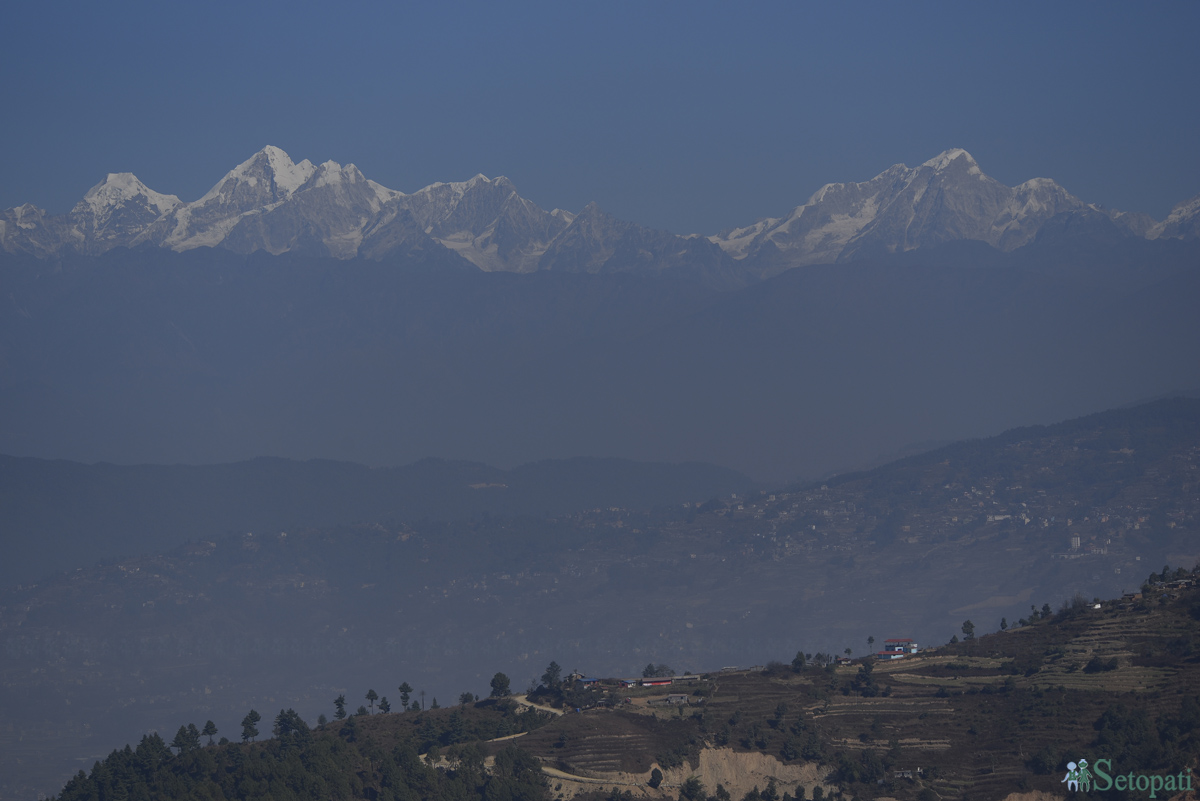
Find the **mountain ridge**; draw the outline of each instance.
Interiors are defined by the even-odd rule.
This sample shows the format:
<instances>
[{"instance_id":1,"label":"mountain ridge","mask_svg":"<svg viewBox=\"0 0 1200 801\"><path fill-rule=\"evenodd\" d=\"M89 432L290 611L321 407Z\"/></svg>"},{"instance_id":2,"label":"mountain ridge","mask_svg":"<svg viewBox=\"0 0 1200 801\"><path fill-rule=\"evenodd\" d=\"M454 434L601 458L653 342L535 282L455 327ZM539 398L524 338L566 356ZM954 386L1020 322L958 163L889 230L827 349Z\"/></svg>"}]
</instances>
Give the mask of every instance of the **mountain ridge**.
<instances>
[{"instance_id":1,"label":"mountain ridge","mask_svg":"<svg viewBox=\"0 0 1200 801\"><path fill-rule=\"evenodd\" d=\"M418 249L445 248L485 271L529 272L547 270L595 272L660 271L683 266L721 284L736 285L798 266L845 261L961 240L980 240L1004 252L1029 244L1050 220L1063 215L1091 220L1076 232L1080 236L1108 220L1126 235L1150 239L1200 237L1200 196L1178 204L1165 221L1085 203L1050 178L1034 178L1010 188L985 174L967 150L954 147L913 168L898 163L867 181L825 184L791 212L706 237L658 231L610 216L591 203L577 214L559 209L547 211L521 196L509 178L478 175L460 182L436 182L409 194L372 182L353 164L294 162L284 150L268 145L229 172L199 199L189 202L150 189L131 173L111 173L66 215L53 215L28 203L0 214L0 248L48 259L70 252L96 254L119 247L153 246L179 251L215 246L244 254L261 250L276 255L292 251L341 259L399 257Z\"/></svg>"},{"instance_id":2,"label":"mountain ridge","mask_svg":"<svg viewBox=\"0 0 1200 801\"><path fill-rule=\"evenodd\" d=\"M739 261L758 262L758 271L767 276L791 267L841 261L960 240L982 241L1002 251L1011 251L1030 243L1046 223L1060 215L1077 215L1098 212L1136 235L1147 236L1160 225L1139 215L1105 211L1083 202L1050 178L1034 178L1010 188L986 175L967 151L955 147L913 169L898 163L866 182L825 184L804 203L781 218L766 218L746 227L733 229L708 238Z\"/></svg>"}]
</instances>

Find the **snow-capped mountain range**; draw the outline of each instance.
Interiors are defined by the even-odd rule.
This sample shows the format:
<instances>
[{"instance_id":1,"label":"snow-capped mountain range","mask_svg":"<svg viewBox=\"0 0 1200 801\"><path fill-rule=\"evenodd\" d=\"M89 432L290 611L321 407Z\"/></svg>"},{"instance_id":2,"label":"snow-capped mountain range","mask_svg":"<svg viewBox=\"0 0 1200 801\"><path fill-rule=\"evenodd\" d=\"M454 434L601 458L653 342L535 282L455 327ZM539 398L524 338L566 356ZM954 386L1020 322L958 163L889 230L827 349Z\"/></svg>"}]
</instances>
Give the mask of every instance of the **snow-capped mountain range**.
<instances>
[{"instance_id":1,"label":"snow-capped mountain range","mask_svg":"<svg viewBox=\"0 0 1200 801\"><path fill-rule=\"evenodd\" d=\"M577 215L558 209L546 211L519 195L508 178L477 175L469 181L433 184L409 195L368 180L353 164L294 162L282 149L268 146L228 173L204 196L190 203L152 190L130 173L114 173L91 189L67 215L55 216L29 204L6 210L0 218L0 245L5 251L47 258L69 253L99 254L117 247L157 246L177 251L216 246L237 252L302 253L340 258L388 258L420 249L447 249L486 271L530 272L555 269L575 272L654 271L684 267L719 276L767 276L800 265L833 262L959 240L979 240L1008 252L1032 241L1050 219L1066 214L1130 237L1200 239L1200 195L1177 206L1165 221L1090 206L1050 179L1036 178L1011 188L987 176L966 150L951 149L914 168L897 164L867 182L828 184L786 215L707 237L675 235L615 219L591 203Z\"/></svg>"},{"instance_id":2,"label":"snow-capped mountain range","mask_svg":"<svg viewBox=\"0 0 1200 801\"><path fill-rule=\"evenodd\" d=\"M785 217L763 219L750 226L727 231L711 239L736 258L787 267L803 264L827 263L880 252L906 251L929 245L958 240L979 240L1009 252L1032 241L1047 221L1059 214L1098 213L1131 235L1153 238L1163 235L1166 227L1145 215L1106 211L1082 202L1053 180L1037 177L1011 188L987 176L966 150L951 149L915 168L897 164L867 182L827 184ZM1191 236L1200 233L1193 210Z\"/></svg>"}]
</instances>

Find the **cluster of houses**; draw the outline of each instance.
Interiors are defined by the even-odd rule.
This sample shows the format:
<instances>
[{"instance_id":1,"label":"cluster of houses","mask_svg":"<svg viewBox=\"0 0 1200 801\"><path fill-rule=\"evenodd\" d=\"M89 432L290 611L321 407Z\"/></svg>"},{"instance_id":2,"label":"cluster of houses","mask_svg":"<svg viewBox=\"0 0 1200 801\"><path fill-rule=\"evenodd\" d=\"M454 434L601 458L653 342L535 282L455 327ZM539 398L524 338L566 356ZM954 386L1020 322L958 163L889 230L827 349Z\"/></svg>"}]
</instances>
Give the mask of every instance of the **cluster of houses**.
<instances>
[{"instance_id":1,"label":"cluster of houses","mask_svg":"<svg viewBox=\"0 0 1200 801\"><path fill-rule=\"evenodd\" d=\"M1173 600L1179 598L1182 592L1195 586L1197 582L1191 577L1167 581L1155 589L1162 597Z\"/></svg>"}]
</instances>

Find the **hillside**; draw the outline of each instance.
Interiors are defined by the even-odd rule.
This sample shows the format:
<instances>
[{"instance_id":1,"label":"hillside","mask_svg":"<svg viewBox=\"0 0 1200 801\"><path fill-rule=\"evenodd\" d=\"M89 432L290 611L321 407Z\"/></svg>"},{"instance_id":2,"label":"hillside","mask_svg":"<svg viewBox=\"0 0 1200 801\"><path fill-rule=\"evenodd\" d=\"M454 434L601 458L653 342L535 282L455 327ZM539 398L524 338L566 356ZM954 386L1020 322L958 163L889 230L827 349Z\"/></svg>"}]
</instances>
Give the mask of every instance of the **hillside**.
<instances>
[{"instance_id":1,"label":"hillside","mask_svg":"<svg viewBox=\"0 0 1200 801\"><path fill-rule=\"evenodd\" d=\"M694 670L780 658L798 649L861 653L868 636L946 642L968 617L984 632L1028 616L1030 607L1136 591L1150 566L1196 564L1200 501L1200 401L1172 400L960 444L827 482L651 510L611 507L541 518L483 514L471 519L360 522L352 525L245 531L187 544L168 552L104 563L0 594L0 636L6 656L0 675L0 705L9 720L0 731L0 766L9 798L20 787L35 791L81 756L93 759L149 730L167 731L179 717L228 717L249 706L291 706L311 721L331 697L359 685L393 686L405 679L445 700L487 684L486 669L506 671L522 689L550 658L608 676L635 673L649 661Z\"/></svg>"},{"instance_id":2,"label":"hillside","mask_svg":"<svg viewBox=\"0 0 1200 801\"><path fill-rule=\"evenodd\" d=\"M289 710L281 710L272 742L204 746L181 726L175 756L155 734L144 738L136 751L118 751L71 781L58 797L62 801L122 795L168 799L189 797L202 788L207 797L371 798L685 798L691 801L788 798L1003 799L1011 794L1038 791L1060 795L1067 762L1086 757L1097 773L1171 776L1172 784L1200 760L1200 659L1194 645L1200 630L1200 598L1194 570L1151 575L1152 591L1133 600L1067 604L1017 628L887 661L868 659L838 667L799 662L675 678L671 687L626 687L611 679L587 686L545 678L538 701L583 708L557 717L497 698L474 704L468 696L455 708L354 716L309 728ZM671 693L680 704L663 703Z\"/></svg>"}]
</instances>

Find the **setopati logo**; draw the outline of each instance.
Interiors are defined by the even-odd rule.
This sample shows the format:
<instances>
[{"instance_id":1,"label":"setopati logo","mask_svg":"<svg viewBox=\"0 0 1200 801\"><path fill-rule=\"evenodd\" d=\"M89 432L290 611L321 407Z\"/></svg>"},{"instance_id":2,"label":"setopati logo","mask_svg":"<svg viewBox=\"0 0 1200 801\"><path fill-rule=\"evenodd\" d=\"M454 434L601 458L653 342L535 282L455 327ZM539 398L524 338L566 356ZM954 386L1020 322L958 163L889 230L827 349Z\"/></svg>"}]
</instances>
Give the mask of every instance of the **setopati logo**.
<instances>
[{"instance_id":1,"label":"setopati logo","mask_svg":"<svg viewBox=\"0 0 1200 801\"><path fill-rule=\"evenodd\" d=\"M1147 792L1150 799L1157 798L1159 792L1181 792L1193 790L1191 768L1185 768L1176 774L1150 774L1129 772L1124 774L1113 774L1112 761L1105 758L1096 760L1094 767L1090 767L1087 759L1081 758L1078 763L1070 761L1067 765L1068 772L1061 782L1066 784L1068 790L1088 792L1092 790L1101 792L1113 789L1120 791Z\"/></svg>"}]
</instances>

